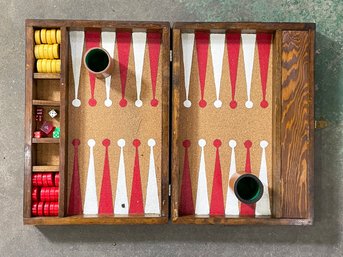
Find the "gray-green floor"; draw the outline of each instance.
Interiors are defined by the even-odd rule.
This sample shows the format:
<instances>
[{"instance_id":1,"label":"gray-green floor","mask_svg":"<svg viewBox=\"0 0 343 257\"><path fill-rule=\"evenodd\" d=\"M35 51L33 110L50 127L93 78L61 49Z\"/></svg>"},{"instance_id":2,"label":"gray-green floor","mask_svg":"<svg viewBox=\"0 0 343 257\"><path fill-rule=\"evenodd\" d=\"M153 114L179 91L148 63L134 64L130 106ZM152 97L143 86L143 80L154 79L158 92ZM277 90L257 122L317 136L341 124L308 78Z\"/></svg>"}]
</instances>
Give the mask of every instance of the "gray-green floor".
<instances>
[{"instance_id":1,"label":"gray-green floor","mask_svg":"<svg viewBox=\"0 0 343 257\"><path fill-rule=\"evenodd\" d=\"M342 0L263 0L258 1L246 0L235 1L213 0L193 1L177 0L106 1L100 0L94 1L26 0L0 0L0 62L0 122L0 210L0 256L177 256L317 256L343 256L342 228L343 196L342 186L343 146L343 5ZM27 18L111 19L123 20L207 21L305 21L317 23L316 68L316 118L323 117L331 122L329 127L316 132L315 167L315 225L310 227L238 227L163 225L151 226L100 226L80 227L76 226L39 228L22 225L22 194L24 157L23 152L24 90L24 20Z\"/></svg>"}]
</instances>

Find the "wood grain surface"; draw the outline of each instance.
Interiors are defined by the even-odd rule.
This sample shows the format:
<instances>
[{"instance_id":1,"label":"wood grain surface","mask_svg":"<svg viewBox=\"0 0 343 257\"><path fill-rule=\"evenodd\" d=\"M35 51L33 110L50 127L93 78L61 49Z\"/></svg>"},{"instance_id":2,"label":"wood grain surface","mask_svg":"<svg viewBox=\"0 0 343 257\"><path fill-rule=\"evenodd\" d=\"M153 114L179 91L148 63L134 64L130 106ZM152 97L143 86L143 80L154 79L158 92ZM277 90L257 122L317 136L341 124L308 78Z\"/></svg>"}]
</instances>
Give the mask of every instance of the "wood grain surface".
<instances>
[{"instance_id":1,"label":"wood grain surface","mask_svg":"<svg viewBox=\"0 0 343 257\"><path fill-rule=\"evenodd\" d=\"M281 155L282 161L280 183L281 181L281 207L282 217L287 218L308 218L309 196L309 188L308 177L310 146L310 124L311 120L310 115L310 86L310 62L309 48L310 44L309 31L284 31L282 35L282 89L281 144Z\"/></svg>"}]
</instances>

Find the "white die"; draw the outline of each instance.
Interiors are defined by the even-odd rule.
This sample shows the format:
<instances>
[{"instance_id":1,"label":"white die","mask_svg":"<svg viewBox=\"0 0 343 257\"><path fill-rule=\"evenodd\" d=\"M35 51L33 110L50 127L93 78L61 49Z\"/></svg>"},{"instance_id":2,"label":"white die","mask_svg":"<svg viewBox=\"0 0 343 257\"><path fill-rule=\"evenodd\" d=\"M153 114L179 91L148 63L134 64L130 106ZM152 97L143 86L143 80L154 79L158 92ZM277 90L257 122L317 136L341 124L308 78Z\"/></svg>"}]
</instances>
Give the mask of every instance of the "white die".
<instances>
[{"instance_id":1,"label":"white die","mask_svg":"<svg viewBox=\"0 0 343 257\"><path fill-rule=\"evenodd\" d=\"M53 118L57 116L57 112L53 109L49 111L49 115L52 119Z\"/></svg>"}]
</instances>

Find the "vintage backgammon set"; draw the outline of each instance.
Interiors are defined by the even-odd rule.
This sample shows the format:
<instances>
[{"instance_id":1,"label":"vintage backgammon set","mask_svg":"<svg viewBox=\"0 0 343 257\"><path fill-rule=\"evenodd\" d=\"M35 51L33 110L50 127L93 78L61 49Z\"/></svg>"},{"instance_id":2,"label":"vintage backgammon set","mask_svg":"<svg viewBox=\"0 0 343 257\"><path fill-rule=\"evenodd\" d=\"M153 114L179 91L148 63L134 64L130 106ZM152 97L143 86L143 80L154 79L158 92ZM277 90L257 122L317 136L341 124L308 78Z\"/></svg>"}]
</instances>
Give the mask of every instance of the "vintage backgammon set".
<instances>
[{"instance_id":1,"label":"vintage backgammon set","mask_svg":"<svg viewBox=\"0 0 343 257\"><path fill-rule=\"evenodd\" d=\"M72 20L26 20L26 81L24 209L24 223L35 225L100 224L151 224L172 222L179 224L222 224L311 225L313 220L314 49L315 24L302 23L175 23L171 28L168 22L139 22Z\"/></svg>"}]
</instances>

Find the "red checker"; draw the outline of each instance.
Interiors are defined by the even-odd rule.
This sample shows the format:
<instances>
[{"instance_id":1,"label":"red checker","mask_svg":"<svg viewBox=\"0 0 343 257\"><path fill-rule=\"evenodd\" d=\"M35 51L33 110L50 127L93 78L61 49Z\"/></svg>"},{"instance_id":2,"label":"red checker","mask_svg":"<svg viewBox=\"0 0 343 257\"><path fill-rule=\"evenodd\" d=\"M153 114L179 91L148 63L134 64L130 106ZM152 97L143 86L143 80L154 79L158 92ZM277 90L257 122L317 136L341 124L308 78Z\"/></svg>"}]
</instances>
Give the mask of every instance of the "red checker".
<instances>
[{"instance_id":1,"label":"red checker","mask_svg":"<svg viewBox=\"0 0 343 257\"><path fill-rule=\"evenodd\" d=\"M48 183L47 178L47 174L43 174L42 177L43 186L45 187L49 186Z\"/></svg>"},{"instance_id":2,"label":"red checker","mask_svg":"<svg viewBox=\"0 0 343 257\"><path fill-rule=\"evenodd\" d=\"M43 186L42 175L41 173L37 173L37 186Z\"/></svg>"},{"instance_id":3,"label":"red checker","mask_svg":"<svg viewBox=\"0 0 343 257\"><path fill-rule=\"evenodd\" d=\"M49 188L43 187L42 186L40 195L41 197L41 201L49 201Z\"/></svg>"},{"instance_id":4,"label":"red checker","mask_svg":"<svg viewBox=\"0 0 343 257\"><path fill-rule=\"evenodd\" d=\"M55 188L54 192L55 190L54 194L55 192L55 197L56 201L58 201L59 195L59 189L57 188Z\"/></svg>"},{"instance_id":5,"label":"red checker","mask_svg":"<svg viewBox=\"0 0 343 257\"><path fill-rule=\"evenodd\" d=\"M58 202L52 202L54 203L50 203L54 206L54 211L52 215L53 216L58 216L58 211L59 209Z\"/></svg>"},{"instance_id":6,"label":"red checker","mask_svg":"<svg viewBox=\"0 0 343 257\"><path fill-rule=\"evenodd\" d=\"M37 174L33 174L32 177L32 185L34 186L38 186L37 181Z\"/></svg>"},{"instance_id":7,"label":"red checker","mask_svg":"<svg viewBox=\"0 0 343 257\"><path fill-rule=\"evenodd\" d=\"M37 212L38 217L39 216L43 216L43 210L44 202L40 202L38 203Z\"/></svg>"},{"instance_id":8,"label":"red checker","mask_svg":"<svg viewBox=\"0 0 343 257\"><path fill-rule=\"evenodd\" d=\"M59 185L59 173L57 173L54 178L54 183L57 188Z\"/></svg>"},{"instance_id":9,"label":"red checker","mask_svg":"<svg viewBox=\"0 0 343 257\"><path fill-rule=\"evenodd\" d=\"M47 202L45 203L44 204L44 216L49 216L49 210L50 204L51 203Z\"/></svg>"},{"instance_id":10,"label":"red checker","mask_svg":"<svg viewBox=\"0 0 343 257\"><path fill-rule=\"evenodd\" d=\"M52 173L48 173L46 174L47 182L48 186L52 186L50 187L54 186L54 174Z\"/></svg>"},{"instance_id":11,"label":"red checker","mask_svg":"<svg viewBox=\"0 0 343 257\"><path fill-rule=\"evenodd\" d=\"M49 216L54 216L54 204L52 201L49 206Z\"/></svg>"},{"instance_id":12,"label":"red checker","mask_svg":"<svg viewBox=\"0 0 343 257\"><path fill-rule=\"evenodd\" d=\"M37 216L38 213L37 212L38 203L36 202L35 201L32 205L32 211L31 209L32 213L32 216Z\"/></svg>"},{"instance_id":13,"label":"red checker","mask_svg":"<svg viewBox=\"0 0 343 257\"><path fill-rule=\"evenodd\" d=\"M49 192L50 201L57 201L57 197L59 196L56 196L56 194L55 190L56 192L55 188L51 188L50 187Z\"/></svg>"},{"instance_id":14,"label":"red checker","mask_svg":"<svg viewBox=\"0 0 343 257\"><path fill-rule=\"evenodd\" d=\"M38 201L39 199L39 197L40 191L38 187L33 187L32 190L32 201Z\"/></svg>"}]
</instances>

